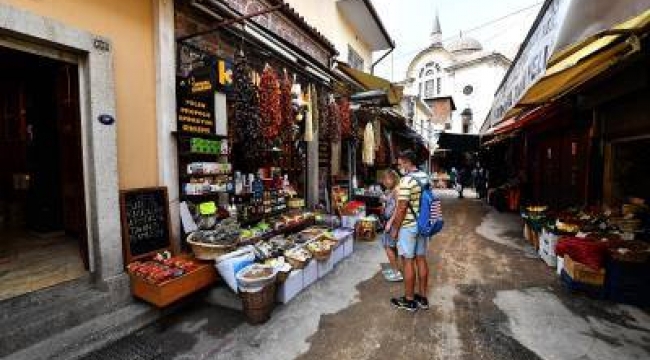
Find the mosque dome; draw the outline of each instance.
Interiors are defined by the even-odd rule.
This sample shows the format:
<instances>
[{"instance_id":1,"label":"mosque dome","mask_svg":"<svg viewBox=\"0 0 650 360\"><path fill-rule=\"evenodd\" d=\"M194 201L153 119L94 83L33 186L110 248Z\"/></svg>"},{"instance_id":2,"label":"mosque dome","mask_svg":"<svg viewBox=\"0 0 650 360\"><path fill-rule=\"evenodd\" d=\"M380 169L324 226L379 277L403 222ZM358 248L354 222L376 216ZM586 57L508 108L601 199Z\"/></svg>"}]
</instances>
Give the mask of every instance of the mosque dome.
<instances>
[{"instance_id":1,"label":"mosque dome","mask_svg":"<svg viewBox=\"0 0 650 360\"><path fill-rule=\"evenodd\" d=\"M481 43L477 40L473 38L460 35L459 37L455 39L447 46L447 50L453 53L464 53L478 51L483 50Z\"/></svg>"}]
</instances>

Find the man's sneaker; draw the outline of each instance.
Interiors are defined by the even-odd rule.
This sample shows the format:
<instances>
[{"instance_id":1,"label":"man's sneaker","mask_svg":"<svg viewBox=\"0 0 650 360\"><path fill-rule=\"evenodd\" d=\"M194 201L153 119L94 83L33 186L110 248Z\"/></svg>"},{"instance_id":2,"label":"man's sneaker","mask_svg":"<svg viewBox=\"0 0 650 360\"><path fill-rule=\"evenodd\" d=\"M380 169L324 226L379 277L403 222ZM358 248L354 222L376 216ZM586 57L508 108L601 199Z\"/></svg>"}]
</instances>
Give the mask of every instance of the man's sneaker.
<instances>
[{"instance_id":1,"label":"man's sneaker","mask_svg":"<svg viewBox=\"0 0 650 360\"><path fill-rule=\"evenodd\" d=\"M419 295L420 294L415 294L414 297L414 301L420 309L427 310L430 308L429 303L427 298Z\"/></svg>"},{"instance_id":2,"label":"man's sneaker","mask_svg":"<svg viewBox=\"0 0 650 360\"><path fill-rule=\"evenodd\" d=\"M391 269L385 273L384 274L385 277L387 281L392 282L399 282L403 281L403 277L400 271Z\"/></svg>"},{"instance_id":3,"label":"man's sneaker","mask_svg":"<svg viewBox=\"0 0 650 360\"><path fill-rule=\"evenodd\" d=\"M408 300L404 297L399 297L401 298L392 298L391 301L391 305L396 308L406 310L410 312L414 312L418 310L418 306L414 300Z\"/></svg>"}]
</instances>

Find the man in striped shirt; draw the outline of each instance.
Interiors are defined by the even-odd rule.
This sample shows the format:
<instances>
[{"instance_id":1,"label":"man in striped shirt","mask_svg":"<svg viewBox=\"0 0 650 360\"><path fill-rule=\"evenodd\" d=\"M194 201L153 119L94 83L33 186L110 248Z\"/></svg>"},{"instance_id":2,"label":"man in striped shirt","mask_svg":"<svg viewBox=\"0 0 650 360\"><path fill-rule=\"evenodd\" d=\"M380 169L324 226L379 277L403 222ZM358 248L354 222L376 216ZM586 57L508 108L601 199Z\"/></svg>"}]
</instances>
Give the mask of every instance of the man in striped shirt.
<instances>
[{"instance_id":1,"label":"man in striped shirt","mask_svg":"<svg viewBox=\"0 0 650 360\"><path fill-rule=\"evenodd\" d=\"M414 152L407 150L399 154L398 165L403 175L399 185L397 210L390 237L397 240L398 254L403 258L405 293L403 297L391 299L391 304L398 308L412 311L429 308L427 293L429 269L426 257L428 240L418 234L417 225L417 219L420 209L420 198L422 191L422 186L429 184L429 176L416 167L417 160ZM419 294L415 294L416 266L419 285Z\"/></svg>"}]
</instances>

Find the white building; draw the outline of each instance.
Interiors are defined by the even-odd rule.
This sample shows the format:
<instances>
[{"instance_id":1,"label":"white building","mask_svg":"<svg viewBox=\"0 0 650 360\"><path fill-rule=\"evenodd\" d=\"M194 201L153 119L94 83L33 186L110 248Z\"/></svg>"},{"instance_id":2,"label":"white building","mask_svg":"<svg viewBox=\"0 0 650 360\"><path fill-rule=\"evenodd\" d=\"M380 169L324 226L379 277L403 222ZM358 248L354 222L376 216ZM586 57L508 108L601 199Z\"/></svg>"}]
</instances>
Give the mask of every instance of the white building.
<instances>
[{"instance_id":1,"label":"white building","mask_svg":"<svg viewBox=\"0 0 650 360\"><path fill-rule=\"evenodd\" d=\"M417 129L432 129L427 133L422 133L423 137L430 139L433 131L477 134L490 109L497 88L511 62L503 55L494 51L485 51L479 41L461 34L448 42L444 42L438 14L436 12L431 37L431 45L415 56L408 67L406 78L402 83L405 87L405 98L414 97L418 98L428 105L432 113L430 120L433 126L416 126ZM410 100L404 100L409 102L403 107L407 109L416 102ZM414 111L407 110L405 116ZM413 119L415 124L420 119Z\"/></svg>"}]
</instances>

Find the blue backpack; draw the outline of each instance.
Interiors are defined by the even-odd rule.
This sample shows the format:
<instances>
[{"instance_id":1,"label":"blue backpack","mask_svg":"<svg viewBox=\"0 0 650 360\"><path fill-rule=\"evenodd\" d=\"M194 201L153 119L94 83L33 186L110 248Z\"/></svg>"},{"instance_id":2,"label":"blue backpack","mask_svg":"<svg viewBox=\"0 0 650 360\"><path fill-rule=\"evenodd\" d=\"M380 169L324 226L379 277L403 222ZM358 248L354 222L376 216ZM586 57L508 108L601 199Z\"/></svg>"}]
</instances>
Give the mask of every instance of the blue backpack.
<instances>
[{"instance_id":1,"label":"blue backpack","mask_svg":"<svg viewBox=\"0 0 650 360\"><path fill-rule=\"evenodd\" d=\"M420 210L418 215L412 207L410 201L408 204L411 211L416 219L418 234L425 237L430 237L440 232L445 224L442 215L440 198L434 194L429 184L424 184L415 177L412 177L418 184L421 190L419 208Z\"/></svg>"}]
</instances>

